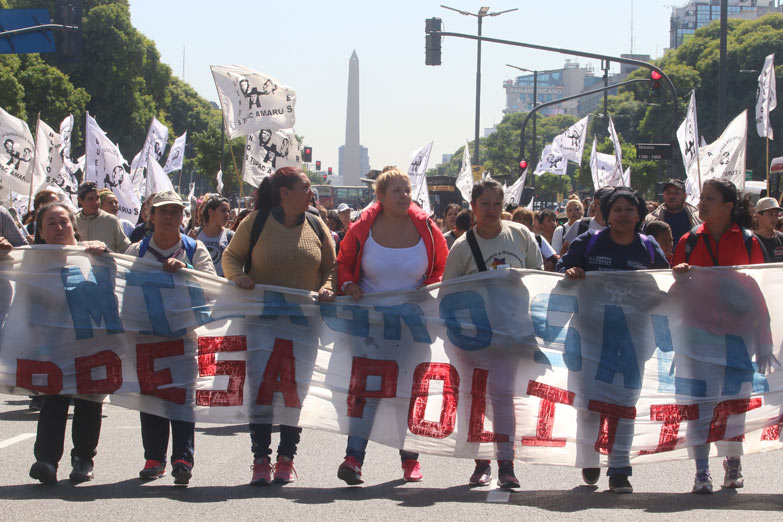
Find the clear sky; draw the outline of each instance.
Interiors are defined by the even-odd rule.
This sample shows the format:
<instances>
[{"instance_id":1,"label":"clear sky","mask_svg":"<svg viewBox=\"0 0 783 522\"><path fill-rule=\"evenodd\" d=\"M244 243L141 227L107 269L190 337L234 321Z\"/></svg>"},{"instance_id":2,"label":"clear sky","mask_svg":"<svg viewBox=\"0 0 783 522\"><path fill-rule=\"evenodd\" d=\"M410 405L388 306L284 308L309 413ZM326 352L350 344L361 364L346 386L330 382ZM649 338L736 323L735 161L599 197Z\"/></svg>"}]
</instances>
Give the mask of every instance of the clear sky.
<instances>
[{"instance_id":1,"label":"clear sky","mask_svg":"<svg viewBox=\"0 0 783 522\"><path fill-rule=\"evenodd\" d=\"M155 43L163 61L208 100L218 101L209 65L241 64L266 74L294 88L297 94L295 130L313 150L314 159L338 170L338 147L344 143L349 58L355 49L360 61L361 144L368 148L372 168L395 164L407 168L411 152L431 141L435 141L429 167L434 167L444 153L452 153L474 135L476 70L476 42L459 38L444 38L441 67L425 66L425 18L440 17L447 31L476 35L477 19L441 8L440 3L427 0L399 0L395 2L324 0L130 0L133 25ZM684 5L686 0L507 0L489 4L491 13L516 8L520 10L483 20L483 36L618 56L631 51L633 33L633 52L659 57L668 45L671 4ZM501 122L506 95L501 83L517 75L506 64L541 70L561 68L569 56L487 43L482 45L481 130ZM476 13L483 4L464 0L448 0L445 5ZM601 74L599 61L578 59L579 64L594 66L597 76Z\"/></svg>"}]
</instances>

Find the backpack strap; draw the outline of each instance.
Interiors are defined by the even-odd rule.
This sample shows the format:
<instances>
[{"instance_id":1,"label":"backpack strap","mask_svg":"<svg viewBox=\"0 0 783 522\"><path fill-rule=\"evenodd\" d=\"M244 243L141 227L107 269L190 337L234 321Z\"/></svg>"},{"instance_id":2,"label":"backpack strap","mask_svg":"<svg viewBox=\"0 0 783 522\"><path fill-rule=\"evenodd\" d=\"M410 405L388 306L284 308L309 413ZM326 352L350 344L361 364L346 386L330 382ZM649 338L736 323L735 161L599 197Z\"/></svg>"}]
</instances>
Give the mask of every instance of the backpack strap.
<instances>
[{"instance_id":1,"label":"backpack strap","mask_svg":"<svg viewBox=\"0 0 783 522\"><path fill-rule=\"evenodd\" d=\"M582 234L588 230L590 225L591 219L593 218L587 217L583 218L581 218L578 227L577 232L577 236Z\"/></svg>"},{"instance_id":2,"label":"backpack strap","mask_svg":"<svg viewBox=\"0 0 783 522\"><path fill-rule=\"evenodd\" d=\"M700 225L696 225L686 234L688 234L685 245L685 262L688 263L691 255L697 244L698 243L699 235L697 231Z\"/></svg>"},{"instance_id":3,"label":"backpack strap","mask_svg":"<svg viewBox=\"0 0 783 522\"><path fill-rule=\"evenodd\" d=\"M651 241L650 241L648 236L644 234L638 233L639 237L646 248L650 256L651 264L655 262L655 251Z\"/></svg>"},{"instance_id":4,"label":"backpack strap","mask_svg":"<svg viewBox=\"0 0 783 522\"><path fill-rule=\"evenodd\" d=\"M605 229L591 234L584 252L583 256L586 258L598 240L599 236L603 233L609 229Z\"/></svg>"},{"instance_id":5,"label":"backpack strap","mask_svg":"<svg viewBox=\"0 0 783 522\"><path fill-rule=\"evenodd\" d=\"M260 236L266 222L271 212L271 208L263 208L256 215L253 223L250 240L248 254L245 261L244 268L244 273L248 274L252 265L252 251Z\"/></svg>"},{"instance_id":6,"label":"backpack strap","mask_svg":"<svg viewBox=\"0 0 783 522\"><path fill-rule=\"evenodd\" d=\"M753 242L755 235L751 230L745 228L741 228L743 236L744 243L746 248L748 259L748 263L750 263L752 258ZM761 241L758 241L760 247L764 258L765 262L769 262L769 255Z\"/></svg>"},{"instance_id":7,"label":"backpack strap","mask_svg":"<svg viewBox=\"0 0 783 522\"><path fill-rule=\"evenodd\" d=\"M473 229L471 227L466 233L466 239L470 247L477 267L479 272L488 271L485 263Z\"/></svg>"},{"instance_id":8,"label":"backpack strap","mask_svg":"<svg viewBox=\"0 0 783 522\"><path fill-rule=\"evenodd\" d=\"M138 255L139 258L145 257L144 256L148 248L151 236L152 235L147 235L141 239Z\"/></svg>"},{"instance_id":9,"label":"backpack strap","mask_svg":"<svg viewBox=\"0 0 783 522\"><path fill-rule=\"evenodd\" d=\"M542 240L540 235L534 235L535 238L539 248L540 250L542 246Z\"/></svg>"},{"instance_id":10,"label":"backpack strap","mask_svg":"<svg viewBox=\"0 0 783 522\"><path fill-rule=\"evenodd\" d=\"M184 234L180 234L183 246L191 265L193 261L193 257L197 246L196 240L195 240L189 236Z\"/></svg>"},{"instance_id":11,"label":"backpack strap","mask_svg":"<svg viewBox=\"0 0 783 522\"><path fill-rule=\"evenodd\" d=\"M305 212L305 219L313 229L317 235L322 245L324 241L324 232L322 227L317 216L309 212Z\"/></svg>"}]
</instances>

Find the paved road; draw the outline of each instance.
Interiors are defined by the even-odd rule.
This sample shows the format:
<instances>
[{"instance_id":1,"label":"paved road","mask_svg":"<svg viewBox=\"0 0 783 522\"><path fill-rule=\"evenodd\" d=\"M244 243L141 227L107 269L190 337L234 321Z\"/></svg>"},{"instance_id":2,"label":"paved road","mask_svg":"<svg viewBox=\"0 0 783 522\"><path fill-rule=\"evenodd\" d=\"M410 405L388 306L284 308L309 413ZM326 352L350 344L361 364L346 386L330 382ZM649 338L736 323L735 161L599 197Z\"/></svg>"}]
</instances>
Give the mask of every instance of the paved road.
<instances>
[{"instance_id":1,"label":"paved road","mask_svg":"<svg viewBox=\"0 0 783 522\"><path fill-rule=\"evenodd\" d=\"M47 520L182 520L198 518L205 520L321 520L476 520L624 520L683 517L710 520L783 520L783 451L747 457L743 461L747 486L739 491L721 491L707 497L689 494L692 483L692 464L680 462L638 466L632 479L636 494L620 496L608 492L606 478L602 478L598 488L581 485L579 471L568 468L516 465L522 489L511 494L493 488L471 489L465 485L473 466L471 461L425 456L421 458L425 480L416 484L403 483L396 450L370 443L364 468L365 486L349 488L335 477L344 452L345 437L306 429L296 461L300 479L295 484L265 488L249 487L251 457L246 426L197 425L195 473L189 488L174 487L170 476L145 484L136 478L143 461L137 412L110 406L105 407L102 435L96 462L96 480L76 486L68 482L70 441L66 440L66 454L59 472L60 481L56 487L45 487L29 478L37 414L28 411L24 397L0 395L0 461L4 472L0 477L0 520L28 521ZM723 480L720 459L711 462L717 480Z\"/></svg>"}]
</instances>

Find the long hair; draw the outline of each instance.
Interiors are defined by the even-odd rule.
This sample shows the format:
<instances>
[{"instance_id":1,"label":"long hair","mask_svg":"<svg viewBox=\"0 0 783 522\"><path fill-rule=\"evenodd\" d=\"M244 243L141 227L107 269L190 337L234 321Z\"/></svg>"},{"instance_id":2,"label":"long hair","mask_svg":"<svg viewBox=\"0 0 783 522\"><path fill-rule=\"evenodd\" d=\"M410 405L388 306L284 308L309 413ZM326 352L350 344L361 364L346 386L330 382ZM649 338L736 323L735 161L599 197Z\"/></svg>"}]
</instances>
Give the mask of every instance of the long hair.
<instances>
[{"instance_id":1,"label":"long hair","mask_svg":"<svg viewBox=\"0 0 783 522\"><path fill-rule=\"evenodd\" d=\"M35 224L35 229L34 244L46 244L46 242L41 235L42 225L44 218L48 211L57 208L62 208L66 211L72 226L76 240L79 240L75 216L71 208L61 202L54 202L43 205L37 212Z\"/></svg>"},{"instance_id":2,"label":"long hair","mask_svg":"<svg viewBox=\"0 0 783 522\"><path fill-rule=\"evenodd\" d=\"M290 189L292 189L304 171L298 167L284 167L276 170L274 174L263 179L256 192L256 197L254 203L254 210L277 207L281 204L280 193L280 189L284 187Z\"/></svg>"},{"instance_id":3,"label":"long hair","mask_svg":"<svg viewBox=\"0 0 783 522\"><path fill-rule=\"evenodd\" d=\"M710 185L714 187L720 194L723 202L733 204L730 220L734 223L741 227L750 229L752 226L752 214L750 206L750 200L746 197L740 197L737 187L730 181L726 179L717 178L713 178L704 182L703 187Z\"/></svg>"}]
</instances>

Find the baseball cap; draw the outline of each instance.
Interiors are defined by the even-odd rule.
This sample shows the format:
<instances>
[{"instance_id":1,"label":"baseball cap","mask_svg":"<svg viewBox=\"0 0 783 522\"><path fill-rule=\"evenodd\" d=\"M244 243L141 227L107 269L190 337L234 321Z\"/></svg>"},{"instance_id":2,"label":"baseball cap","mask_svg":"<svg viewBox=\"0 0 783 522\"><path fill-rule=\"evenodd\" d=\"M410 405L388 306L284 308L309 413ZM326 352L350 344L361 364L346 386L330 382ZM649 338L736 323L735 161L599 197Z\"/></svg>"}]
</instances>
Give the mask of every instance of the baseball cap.
<instances>
[{"instance_id":1,"label":"baseball cap","mask_svg":"<svg viewBox=\"0 0 783 522\"><path fill-rule=\"evenodd\" d=\"M672 178L665 182L663 186L663 190L664 190L669 186L673 186L682 190L685 190L685 185L683 181L678 179Z\"/></svg>"},{"instance_id":2,"label":"baseball cap","mask_svg":"<svg viewBox=\"0 0 783 522\"><path fill-rule=\"evenodd\" d=\"M759 198L755 208L756 212L762 212L768 210L777 209L775 210L783 211L783 208L779 206L778 202L775 198L769 197Z\"/></svg>"},{"instance_id":3,"label":"baseball cap","mask_svg":"<svg viewBox=\"0 0 783 522\"><path fill-rule=\"evenodd\" d=\"M185 207L180 197L176 192L172 191L157 192L151 199L151 207L155 207L155 208L167 205L176 205L183 208Z\"/></svg>"},{"instance_id":4,"label":"baseball cap","mask_svg":"<svg viewBox=\"0 0 783 522\"><path fill-rule=\"evenodd\" d=\"M345 203L342 203L338 205L337 209L338 213L341 213L345 211L353 210L350 206Z\"/></svg>"}]
</instances>

